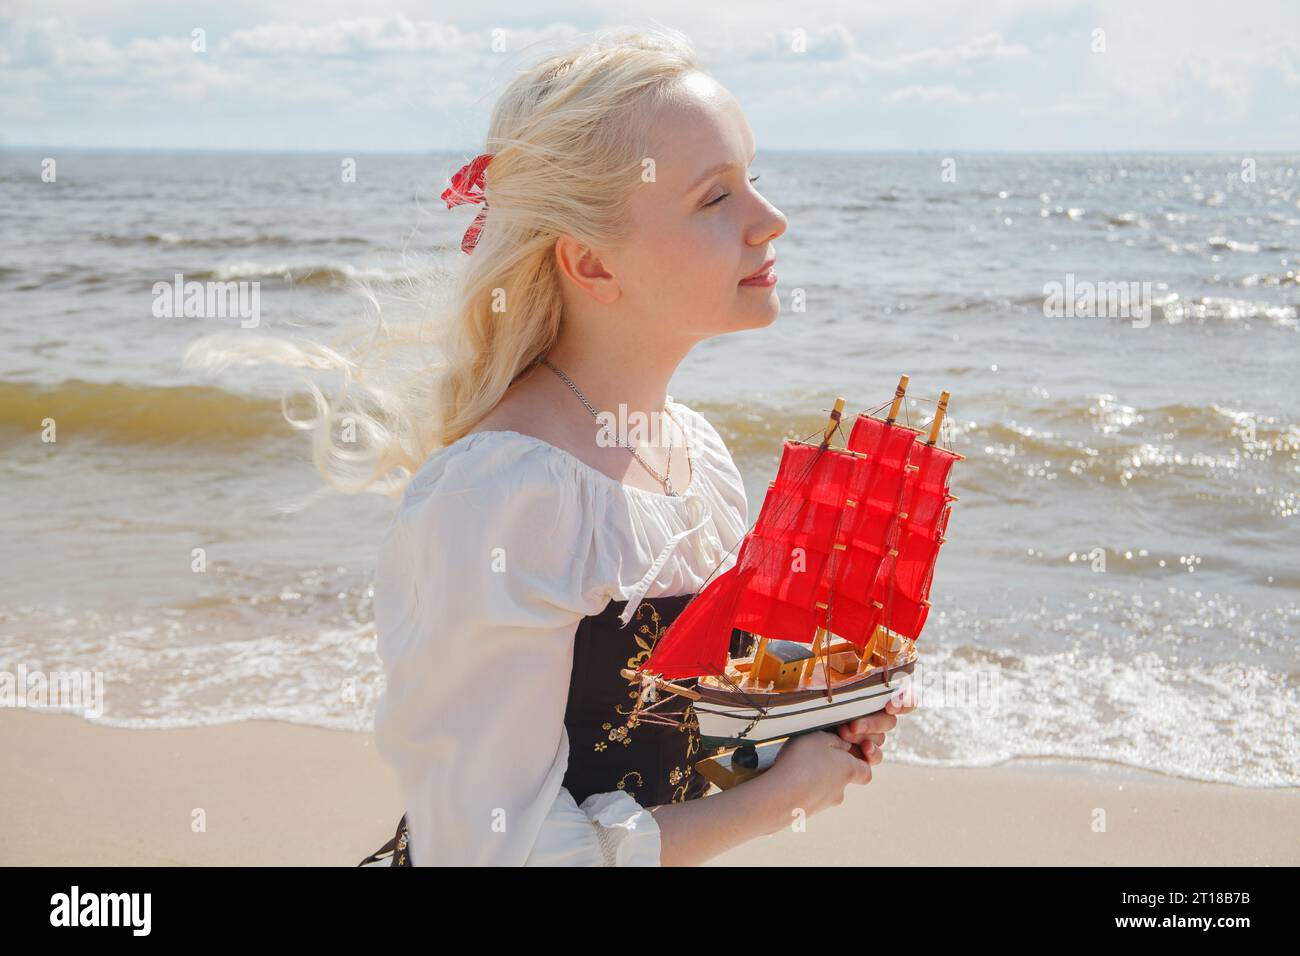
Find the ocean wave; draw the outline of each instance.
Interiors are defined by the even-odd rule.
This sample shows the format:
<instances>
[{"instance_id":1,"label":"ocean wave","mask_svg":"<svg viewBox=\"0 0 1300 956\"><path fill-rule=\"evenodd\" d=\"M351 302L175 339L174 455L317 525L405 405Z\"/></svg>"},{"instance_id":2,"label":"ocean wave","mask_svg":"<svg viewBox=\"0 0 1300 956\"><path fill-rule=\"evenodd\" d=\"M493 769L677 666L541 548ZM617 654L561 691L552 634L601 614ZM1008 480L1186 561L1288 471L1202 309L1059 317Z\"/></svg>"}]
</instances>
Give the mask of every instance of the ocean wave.
<instances>
[{"instance_id":1,"label":"ocean wave","mask_svg":"<svg viewBox=\"0 0 1300 956\"><path fill-rule=\"evenodd\" d=\"M1158 292L1149 296L1150 322L1171 325L1202 325L1220 323L1248 324L1260 321L1279 328L1300 328L1300 306L1225 296L1183 296L1176 292ZM1012 294L1002 295L978 295L949 300L935 306L939 311L954 314L1014 311L1021 314L1041 316L1047 294ZM1240 280L1228 280L1243 286L1281 286L1300 282L1294 272L1277 275L1252 275ZM1047 321L1085 322L1096 321L1132 324L1140 320L1140 316L1118 316L1043 318ZM1128 283L1138 281L1129 277L1106 278L1090 276L1087 281ZM1143 303L1141 294L1135 293L1130 311L1137 312ZM1098 293L1099 306L1105 303L1106 293ZM1075 281L1082 283L1084 276Z\"/></svg>"},{"instance_id":2,"label":"ocean wave","mask_svg":"<svg viewBox=\"0 0 1300 956\"><path fill-rule=\"evenodd\" d=\"M1260 252L1260 244L1235 240L1222 236L1212 236L1206 239L1206 246L1211 249L1246 252Z\"/></svg>"},{"instance_id":3,"label":"ocean wave","mask_svg":"<svg viewBox=\"0 0 1300 956\"><path fill-rule=\"evenodd\" d=\"M1248 254L1286 252L1292 249L1291 245L1274 241L1248 241L1235 239L1221 235L1212 235L1203 240L1195 239L1180 239L1175 236L1161 236L1160 241L1165 249L1178 255L1189 254L1210 262L1215 262L1225 259L1223 253L1227 252Z\"/></svg>"},{"instance_id":4,"label":"ocean wave","mask_svg":"<svg viewBox=\"0 0 1300 956\"><path fill-rule=\"evenodd\" d=\"M62 263L42 271L7 269L0 273L0 279L20 283L14 287L19 291L44 291L54 288L67 287L88 290L110 287L131 288L148 287L157 281L172 282L177 271L188 281L273 281L292 286L346 286L358 281L381 285L396 285L413 279L411 271L376 267L360 267L344 262L307 263L235 261L210 269L186 270L177 269L167 274L142 274L140 270L116 272L98 270L79 263Z\"/></svg>"},{"instance_id":5,"label":"ocean wave","mask_svg":"<svg viewBox=\"0 0 1300 956\"><path fill-rule=\"evenodd\" d=\"M914 679L920 706L890 739L890 760L925 765L976 767L1033 758L1108 762L1183 778L1254 787L1300 786L1300 757L1291 730L1300 716L1300 682L1294 669L1272 667L1258 656L1284 660L1300 611L1293 602L1266 607L1188 588L1163 588L1148 596L1097 587L1086 599L1054 598L1018 606L937 608L921 644L921 658ZM30 636L0 638L4 658L35 672L99 671L106 675L103 714L94 721L121 727L162 728L262 719L369 732L384 683L365 572L319 572L278 579L270 569L248 570L249 591L239 587L215 603L106 617L39 609L0 612L0 621Z\"/></svg>"},{"instance_id":6,"label":"ocean wave","mask_svg":"<svg viewBox=\"0 0 1300 956\"><path fill-rule=\"evenodd\" d=\"M1300 465L1300 424L1245 408L1185 403L1131 404L1110 393L1053 398L1044 391L1025 398L1010 398L1011 412L998 419L976 421L951 413L945 431L945 443L967 457L954 479L961 492L1004 503L1039 499L1044 481L1070 487L1070 494L1084 489L1136 488L1175 500L1188 486L1216 496L1221 510L1232 508L1229 528L1268 527L1300 513L1300 490L1295 489L1294 472ZM743 407L702 403L697 406L717 428L742 469L770 470L784 436L804 437L820 430L826 420L811 413L792 418L788 409L749 404ZM1168 568L1177 565L1178 554L1157 554L1150 563L1166 560ZM928 420L923 408L912 409L914 425ZM816 407L811 403L792 399L789 407ZM861 411L851 407L846 421Z\"/></svg>"},{"instance_id":7,"label":"ocean wave","mask_svg":"<svg viewBox=\"0 0 1300 956\"><path fill-rule=\"evenodd\" d=\"M254 634L205 633L196 641L191 620L180 618L142 622L86 621L74 616L63 619L40 648L0 644L7 661L23 661L28 672L99 672L105 674L101 716L81 715L95 723L128 728L152 729L223 724L252 719L273 720L342 730L369 731L383 684L382 668L374 651L374 626L286 629L268 621ZM106 625L112 630L89 640L63 633L74 622L89 630Z\"/></svg>"},{"instance_id":8,"label":"ocean wave","mask_svg":"<svg viewBox=\"0 0 1300 956\"><path fill-rule=\"evenodd\" d=\"M1284 305L1225 297L1207 296L1184 298L1175 293L1154 298L1151 305L1151 320L1169 324L1230 322L1248 324L1252 321L1264 321L1278 327L1300 328L1299 311L1295 305Z\"/></svg>"},{"instance_id":9,"label":"ocean wave","mask_svg":"<svg viewBox=\"0 0 1300 956\"><path fill-rule=\"evenodd\" d=\"M1290 285L1300 285L1300 271L1294 270L1289 270L1283 273L1254 273L1244 276L1237 280L1237 283L1245 287L1280 287Z\"/></svg>"},{"instance_id":10,"label":"ocean wave","mask_svg":"<svg viewBox=\"0 0 1300 956\"><path fill-rule=\"evenodd\" d=\"M207 281L234 281L279 280L292 285L343 285L357 280L390 285L411 279L409 272L375 267L358 267L346 263L299 264L240 261L226 264L212 270L185 273L186 280Z\"/></svg>"},{"instance_id":11,"label":"ocean wave","mask_svg":"<svg viewBox=\"0 0 1300 956\"><path fill-rule=\"evenodd\" d=\"M1107 216L1107 222L1111 225L1118 227L1125 227L1134 226L1144 228L1149 227L1150 223L1145 217L1133 212L1126 212L1118 214Z\"/></svg>"},{"instance_id":12,"label":"ocean wave","mask_svg":"<svg viewBox=\"0 0 1300 956\"><path fill-rule=\"evenodd\" d=\"M283 417L279 400L240 396L212 386L154 386L69 380L53 385L0 381L0 433L40 432L44 419L54 419L58 442L92 439L101 442L159 445L176 444L227 444L287 435L289 428Z\"/></svg>"},{"instance_id":13,"label":"ocean wave","mask_svg":"<svg viewBox=\"0 0 1300 956\"><path fill-rule=\"evenodd\" d=\"M1118 656L1097 646L1095 636L1079 636L1077 648L1053 653L1012 653L980 646L929 641L920 660L919 708L897 732L889 758L918 765L969 767L990 766L1018 759L1101 761L1182 778L1252 787L1292 787L1300 785L1300 760L1289 730L1300 716L1296 677L1248 663L1177 663L1154 651Z\"/></svg>"},{"instance_id":14,"label":"ocean wave","mask_svg":"<svg viewBox=\"0 0 1300 956\"><path fill-rule=\"evenodd\" d=\"M127 247L136 245L199 248L240 248L263 245L280 245L293 247L347 245L367 245L367 240L353 236L304 238L275 233L261 233L245 236L220 236L208 237L186 236L171 232L134 234L125 234L101 232L92 236L93 241L119 247Z\"/></svg>"},{"instance_id":15,"label":"ocean wave","mask_svg":"<svg viewBox=\"0 0 1300 956\"><path fill-rule=\"evenodd\" d=\"M1170 403L1141 408L1124 403L1111 393L1094 393L1082 398L1054 398L1042 391L1031 400L1020 401L1025 413L1040 419L1041 425L1022 424L1013 419L979 423L955 417L948 420L963 444L975 445L984 441L1015 443L1034 454L1049 454L1059 449L1078 450L1078 440L1098 436L1136 436L1134 427L1156 422L1160 435L1193 440L1200 445L1217 441L1223 448L1265 444L1280 454L1300 455L1300 426L1267 414L1212 404ZM817 431L826 424L824 415L803 412L791 417L800 404L793 402L782 405L754 402L737 405L701 402L694 406L708 417L726 440L733 454L777 454L780 446L772 443L787 434L802 436ZM844 414L847 422L862 409L849 406Z\"/></svg>"},{"instance_id":16,"label":"ocean wave","mask_svg":"<svg viewBox=\"0 0 1300 956\"><path fill-rule=\"evenodd\" d=\"M75 287L80 291L97 290L104 287L136 282L135 277L128 273L116 273L100 271L71 261L53 265L44 271L12 269L0 274L0 279L11 279L17 283L15 287L19 292L46 291L57 288Z\"/></svg>"}]
</instances>

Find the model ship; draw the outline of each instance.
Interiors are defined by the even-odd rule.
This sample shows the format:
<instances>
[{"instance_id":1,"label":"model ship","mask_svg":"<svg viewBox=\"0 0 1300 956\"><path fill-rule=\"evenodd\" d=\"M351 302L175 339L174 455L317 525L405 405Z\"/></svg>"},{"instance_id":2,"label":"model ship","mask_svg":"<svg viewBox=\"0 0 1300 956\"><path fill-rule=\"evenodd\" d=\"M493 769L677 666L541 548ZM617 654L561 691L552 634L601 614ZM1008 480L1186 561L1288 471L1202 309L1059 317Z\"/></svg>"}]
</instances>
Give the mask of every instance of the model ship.
<instances>
[{"instance_id":1,"label":"model ship","mask_svg":"<svg viewBox=\"0 0 1300 956\"><path fill-rule=\"evenodd\" d=\"M842 427L844 398L838 398L819 441L788 439L754 527L742 538L734 566L707 583L664 633L640 667L623 675L643 683L637 714L648 718L661 691L690 699L705 746L739 748L731 758L736 768L760 769L754 746L838 724L879 710L910 676L916 664L916 645L928 617L933 573L955 497L948 490L951 466L964 457L938 444L950 394L942 393L927 435L898 421L909 381L902 375L892 401L853 419L844 448L831 446ZM734 639L753 636L752 650L733 657Z\"/></svg>"}]
</instances>

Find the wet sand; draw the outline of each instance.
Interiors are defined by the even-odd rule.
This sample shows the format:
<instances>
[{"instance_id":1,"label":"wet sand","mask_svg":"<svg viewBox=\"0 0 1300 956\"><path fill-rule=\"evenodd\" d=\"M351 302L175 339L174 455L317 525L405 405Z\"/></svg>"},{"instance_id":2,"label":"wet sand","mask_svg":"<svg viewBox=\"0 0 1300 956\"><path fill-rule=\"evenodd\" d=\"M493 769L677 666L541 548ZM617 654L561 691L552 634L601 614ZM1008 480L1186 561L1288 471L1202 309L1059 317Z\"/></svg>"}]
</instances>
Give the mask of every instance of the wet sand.
<instances>
[{"instance_id":1,"label":"wet sand","mask_svg":"<svg viewBox=\"0 0 1300 956\"><path fill-rule=\"evenodd\" d=\"M161 730L139 730L93 725L76 716L0 710L0 735L7 773L0 799L0 865L354 865L389 838L403 810L395 779L375 750L371 735L266 721ZM710 865L917 865L1244 865L1300 863L1300 791L1193 782L1101 763L1020 762L977 770L891 765L887 754L870 785L851 789L843 805L808 819L805 832L784 831L733 849ZM204 811L206 830L195 832L196 810Z\"/></svg>"}]
</instances>

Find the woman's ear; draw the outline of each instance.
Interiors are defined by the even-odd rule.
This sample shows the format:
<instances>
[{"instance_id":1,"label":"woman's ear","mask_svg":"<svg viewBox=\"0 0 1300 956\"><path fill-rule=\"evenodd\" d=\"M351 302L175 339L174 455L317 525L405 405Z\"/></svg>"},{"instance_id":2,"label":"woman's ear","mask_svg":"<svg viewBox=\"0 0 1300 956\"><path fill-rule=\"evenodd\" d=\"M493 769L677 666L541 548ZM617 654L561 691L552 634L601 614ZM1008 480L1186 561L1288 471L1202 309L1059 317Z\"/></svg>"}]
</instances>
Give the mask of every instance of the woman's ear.
<instances>
[{"instance_id":1,"label":"woman's ear","mask_svg":"<svg viewBox=\"0 0 1300 956\"><path fill-rule=\"evenodd\" d=\"M562 236L556 241L554 252L558 271L578 288L603 304L610 304L617 300L621 292L617 281L596 252L589 246L569 236Z\"/></svg>"}]
</instances>

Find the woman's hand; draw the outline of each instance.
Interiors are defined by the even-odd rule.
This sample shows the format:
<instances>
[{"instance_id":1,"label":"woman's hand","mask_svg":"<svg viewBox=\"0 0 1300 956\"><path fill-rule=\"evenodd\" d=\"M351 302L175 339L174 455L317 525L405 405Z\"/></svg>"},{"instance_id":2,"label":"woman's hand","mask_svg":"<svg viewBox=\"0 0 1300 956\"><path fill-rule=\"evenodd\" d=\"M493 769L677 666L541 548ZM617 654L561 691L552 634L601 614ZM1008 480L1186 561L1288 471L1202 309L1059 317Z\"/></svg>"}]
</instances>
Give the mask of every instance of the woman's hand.
<instances>
[{"instance_id":1,"label":"woman's hand","mask_svg":"<svg viewBox=\"0 0 1300 956\"><path fill-rule=\"evenodd\" d=\"M840 739L854 746L852 751L855 756L862 757L861 745L868 742L874 744L878 753L883 746L886 734L897 726L897 717L910 713L916 709L915 697L909 685L900 693L893 696L886 704L883 710L840 724L837 729Z\"/></svg>"},{"instance_id":2,"label":"woman's hand","mask_svg":"<svg viewBox=\"0 0 1300 956\"><path fill-rule=\"evenodd\" d=\"M792 813L799 811L808 816L843 803L845 790L849 784L868 784L872 778L872 767L884 760L881 748L885 734L897 725L897 716L913 712L916 703L907 689L888 701L884 710L838 725L835 733L817 732L801 734L785 741L768 771L739 789L749 788L747 795L761 799L761 817L768 821L767 833L789 825Z\"/></svg>"},{"instance_id":3,"label":"woman's hand","mask_svg":"<svg viewBox=\"0 0 1300 956\"><path fill-rule=\"evenodd\" d=\"M767 792L777 826L789 825L792 813L799 810L806 817L843 802L845 788L851 784L865 784L871 781L871 765L881 761L880 751L869 742L865 744L867 755L865 760L852 754L854 746L830 733L813 732L800 734L785 741L768 771L746 786L757 785Z\"/></svg>"}]
</instances>

